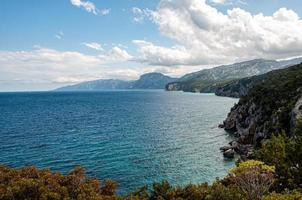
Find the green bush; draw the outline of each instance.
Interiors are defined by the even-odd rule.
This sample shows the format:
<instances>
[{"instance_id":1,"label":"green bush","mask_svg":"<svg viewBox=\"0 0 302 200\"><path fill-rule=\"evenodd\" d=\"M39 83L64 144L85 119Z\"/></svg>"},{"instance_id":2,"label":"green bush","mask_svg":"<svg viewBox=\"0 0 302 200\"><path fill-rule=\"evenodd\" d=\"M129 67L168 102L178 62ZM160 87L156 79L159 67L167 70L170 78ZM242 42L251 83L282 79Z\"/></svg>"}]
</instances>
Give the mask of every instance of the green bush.
<instances>
[{"instance_id":1,"label":"green bush","mask_svg":"<svg viewBox=\"0 0 302 200\"><path fill-rule=\"evenodd\" d=\"M273 192L274 193L272 193L268 195L263 197L262 200L302 200L302 193L297 191L292 191L294 192L287 192L282 194Z\"/></svg>"},{"instance_id":2,"label":"green bush","mask_svg":"<svg viewBox=\"0 0 302 200\"><path fill-rule=\"evenodd\" d=\"M281 191L285 189L289 189L291 190L302 187L302 130L301 121L297 126L294 137L290 138L284 134L278 135L279 136L274 136L269 140L265 141L262 146L262 148L255 153L256 158L265 162L267 164L276 166L276 183L275 188L277 191Z\"/></svg>"},{"instance_id":3,"label":"green bush","mask_svg":"<svg viewBox=\"0 0 302 200\"><path fill-rule=\"evenodd\" d=\"M20 169L12 169L1 165L0 170L0 200L59 200L64 199L91 200L101 200L106 199L111 200L118 199L115 194L116 184L111 181L107 181L103 187L97 179L90 179L85 176L85 171L82 167L77 167L67 175L65 176L59 173L53 173L49 170L39 170L34 167L27 167Z\"/></svg>"}]
</instances>

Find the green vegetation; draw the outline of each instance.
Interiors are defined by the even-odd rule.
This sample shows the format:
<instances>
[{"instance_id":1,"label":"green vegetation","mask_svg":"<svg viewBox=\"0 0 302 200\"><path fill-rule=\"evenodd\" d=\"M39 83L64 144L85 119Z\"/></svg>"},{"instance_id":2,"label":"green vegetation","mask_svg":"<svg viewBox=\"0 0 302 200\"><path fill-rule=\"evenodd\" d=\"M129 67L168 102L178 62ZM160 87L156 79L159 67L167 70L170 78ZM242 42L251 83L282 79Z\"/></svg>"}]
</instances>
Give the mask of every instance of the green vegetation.
<instances>
[{"instance_id":1,"label":"green vegetation","mask_svg":"<svg viewBox=\"0 0 302 200\"><path fill-rule=\"evenodd\" d=\"M47 169L39 170L34 167L28 167L17 170L2 166L0 169L0 199L3 200L41 200L74 199L82 200L91 199L116 199L115 191L117 187L116 183L110 180L106 181L103 186L97 179L86 178L84 169L80 167L77 167L67 175L65 176L59 173L54 173Z\"/></svg>"},{"instance_id":2,"label":"green vegetation","mask_svg":"<svg viewBox=\"0 0 302 200\"><path fill-rule=\"evenodd\" d=\"M263 128L268 134L275 133L281 134L284 130L288 135L291 132L290 127L290 121L291 119L290 114L295 105L296 101L301 97L302 87L302 64L294 66L285 69L273 71L269 73L265 74L266 77L262 82L251 89L249 93L245 96L241 98L238 104L239 106L245 104L252 103L256 105L261 111L261 118L257 122L257 126Z\"/></svg>"},{"instance_id":3,"label":"green vegetation","mask_svg":"<svg viewBox=\"0 0 302 200\"><path fill-rule=\"evenodd\" d=\"M230 174L228 178L238 187L247 198L249 200L261 199L262 196L269 191L275 180L274 178L275 172L275 167L273 166L269 166L260 161L254 160L250 160L245 162L239 163L239 165L235 168L230 171Z\"/></svg>"},{"instance_id":4,"label":"green vegetation","mask_svg":"<svg viewBox=\"0 0 302 200\"><path fill-rule=\"evenodd\" d=\"M295 136L291 138L287 137L286 134L281 134L277 136L273 136L271 140L264 141L261 149L257 151L255 155L257 159L263 160L266 164L274 165L276 168L276 175L277 181L275 187L276 191L281 191L286 189L290 189L290 190L302 187L302 126L302 122L300 122L297 127L295 132Z\"/></svg>"},{"instance_id":5,"label":"green vegetation","mask_svg":"<svg viewBox=\"0 0 302 200\"><path fill-rule=\"evenodd\" d=\"M216 88L220 88L230 82L232 80L223 80L219 81L207 80L189 80L191 81L173 82L166 85L166 90L171 91L181 91L188 92L207 93L216 93L214 92L218 89Z\"/></svg>"},{"instance_id":6,"label":"green vegetation","mask_svg":"<svg viewBox=\"0 0 302 200\"><path fill-rule=\"evenodd\" d=\"M228 176L221 180L217 180L211 185L206 183L198 184L191 184L184 186L172 186L166 181L159 183L154 183L150 191L146 186L124 196L121 196L116 193L117 183L110 180L103 183L96 179L87 177L83 168L77 167L68 174L64 175L45 169L40 170L34 167L29 167L18 169L0 166L0 199L3 200L59 200L63 199L68 200L170 200L274 200L302 200L302 192L301 188L302 184L302 123L296 128L295 137L289 138L286 134L282 134L275 136L270 140L265 141L261 149L256 152L256 158L263 161L251 160L238 163L236 167L230 170Z\"/></svg>"},{"instance_id":7,"label":"green vegetation","mask_svg":"<svg viewBox=\"0 0 302 200\"><path fill-rule=\"evenodd\" d=\"M191 184L184 186L172 186L166 181L159 183L154 183L151 191L145 186L125 196L120 196L116 193L117 185L114 181L109 180L102 184L98 179L86 177L84 168L77 167L67 175L52 172L46 169L40 170L34 167L29 167L18 169L14 169L2 166L0 169L0 200L21 200L25 199L30 200L58 200L62 199L75 200L165 200L256 200L266 199L265 200L286 198L291 199L302 199L302 194L297 190L292 192L278 193L274 192L270 193L270 190L275 182L275 167L267 165L263 162L254 160L244 162L240 163L230 171L228 176L221 180L216 180L211 186L206 183L198 184Z\"/></svg>"},{"instance_id":8,"label":"green vegetation","mask_svg":"<svg viewBox=\"0 0 302 200\"><path fill-rule=\"evenodd\" d=\"M272 193L268 195L263 197L262 200L301 200L302 198L302 193L301 193L297 191L294 191L290 192L286 192L282 194L273 192L274 193Z\"/></svg>"}]
</instances>

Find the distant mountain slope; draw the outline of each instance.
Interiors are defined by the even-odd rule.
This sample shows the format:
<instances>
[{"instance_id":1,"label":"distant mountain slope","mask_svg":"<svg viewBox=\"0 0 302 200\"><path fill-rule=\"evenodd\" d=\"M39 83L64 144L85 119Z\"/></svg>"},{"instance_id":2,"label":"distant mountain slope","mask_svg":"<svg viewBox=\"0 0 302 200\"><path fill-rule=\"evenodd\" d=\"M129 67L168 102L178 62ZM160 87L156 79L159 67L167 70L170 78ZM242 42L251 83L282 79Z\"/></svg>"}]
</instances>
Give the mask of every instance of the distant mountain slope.
<instances>
[{"instance_id":1,"label":"distant mountain slope","mask_svg":"<svg viewBox=\"0 0 302 200\"><path fill-rule=\"evenodd\" d=\"M166 76L160 73L149 73L141 76L139 80L133 82L132 88L135 89L164 89L166 84L177 80L176 78L172 78L168 76Z\"/></svg>"},{"instance_id":2,"label":"distant mountain slope","mask_svg":"<svg viewBox=\"0 0 302 200\"><path fill-rule=\"evenodd\" d=\"M252 76L257 75L263 74L273 70L280 69L284 68L290 65L299 64L302 60L302 58L290 59L292 60L280 61L270 60L258 59L237 63L229 65L224 65L209 69L202 70L197 72L185 75L175 82L167 84L166 90L171 91L180 90L190 92L215 92L217 88L218 88L227 83L234 80Z\"/></svg>"},{"instance_id":3,"label":"distant mountain slope","mask_svg":"<svg viewBox=\"0 0 302 200\"><path fill-rule=\"evenodd\" d=\"M78 84L62 87L55 90L58 91L84 91L103 90L108 90L123 89L127 89L131 87L133 83L132 81L125 81L119 80L109 79L107 80L98 80L83 82Z\"/></svg>"},{"instance_id":4,"label":"distant mountain slope","mask_svg":"<svg viewBox=\"0 0 302 200\"><path fill-rule=\"evenodd\" d=\"M231 81L223 85L218 86L215 91L215 94L218 96L222 96L239 98L248 94L248 91L256 85L262 83L266 78L267 74L263 74L261 75L244 78L237 80Z\"/></svg>"},{"instance_id":5,"label":"distant mountain slope","mask_svg":"<svg viewBox=\"0 0 302 200\"><path fill-rule=\"evenodd\" d=\"M148 74L143 74L140 78L140 79L133 81L127 81L111 79L105 80L99 80L83 82L75 85L67 86L56 89L56 91L85 91L106 90L131 89L164 89L166 84L173 81L178 80L177 79L166 76L160 73L146 73Z\"/></svg>"},{"instance_id":6,"label":"distant mountain slope","mask_svg":"<svg viewBox=\"0 0 302 200\"><path fill-rule=\"evenodd\" d=\"M277 72L273 71L268 73L260 75L245 78L228 82L228 83L221 85L216 89L215 94L218 96L223 96L239 98L248 94L249 90L255 86L264 82L270 74L273 74ZM284 66L289 66L294 65L298 63L302 63L302 58L297 58L299 59L295 59L287 61L281 61Z\"/></svg>"}]
</instances>

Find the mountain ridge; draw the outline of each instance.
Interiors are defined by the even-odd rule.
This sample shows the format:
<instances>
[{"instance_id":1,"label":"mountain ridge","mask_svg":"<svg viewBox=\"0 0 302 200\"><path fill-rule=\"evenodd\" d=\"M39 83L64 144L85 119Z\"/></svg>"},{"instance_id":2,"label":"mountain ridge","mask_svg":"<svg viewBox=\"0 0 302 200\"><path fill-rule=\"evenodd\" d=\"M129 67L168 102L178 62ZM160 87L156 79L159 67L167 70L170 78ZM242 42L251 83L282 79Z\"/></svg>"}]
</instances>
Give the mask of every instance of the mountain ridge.
<instances>
[{"instance_id":1,"label":"mountain ridge","mask_svg":"<svg viewBox=\"0 0 302 200\"><path fill-rule=\"evenodd\" d=\"M141 77L137 80L130 80L130 81L115 79L102 79L82 82L74 85L71 85L58 88L54 91L86 91L107 90L113 90L134 89L164 89L166 84L172 81L174 81L177 79L162 74L157 72L150 72L152 73L147 73L140 76Z\"/></svg>"},{"instance_id":2,"label":"mountain ridge","mask_svg":"<svg viewBox=\"0 0 302 200\"><path fill-rule=\"evenodd\" d=\"M166 90L169 91L202 92L202 93L211 92L215 92L217 88L222 86L233 81L252 76L259 75L275 70L285 68L291 65L298 64L302 61L302 57L288 60L284 60L280 61L273 60L257 59L235 63L228 65L223 65L208 69L206 69L184 75L176 81L172 83L166 84Z\"/></svg>"}]
</instances>

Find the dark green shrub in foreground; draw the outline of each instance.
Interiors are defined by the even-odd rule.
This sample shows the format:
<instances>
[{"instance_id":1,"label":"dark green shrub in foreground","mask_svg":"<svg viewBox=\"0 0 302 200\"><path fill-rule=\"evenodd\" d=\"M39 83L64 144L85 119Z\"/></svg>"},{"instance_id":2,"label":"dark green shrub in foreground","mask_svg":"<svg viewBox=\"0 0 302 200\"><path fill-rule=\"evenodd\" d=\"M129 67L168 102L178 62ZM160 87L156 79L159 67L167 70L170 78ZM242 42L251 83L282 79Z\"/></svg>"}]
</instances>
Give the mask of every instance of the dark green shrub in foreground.
<instances>
[{"instance_id":1,"label":"dark green shrub in foreground","mask_svg":"<svg viewBox=\"0 0 302 200\"><path fill-rule=\"evenodd\" d=\"M65 199L92 200L100 200L107 199L109 200L118 199L115 194L116 185L113 181L108 181L103 185L96 179L86 178L84 169L80 167L77 167L67 175L65 176L59 173L54 173L48 170L39 170L34 167L28 167L17 170L2 166L0 168L0 199L3 200L57 200Z\"/></svg>"},{"instance_id":2,"label":"dark green shrub in foreground","mask_svg":"<svg viewBox=\"0 0 302 200\"><path fill-rule=\"evenodd\" d=\"M63 175L59 173L54 173L49 170L39 170L34 167L28 167L20 169L14 169L2 166L0 168L0 200L246 200L251 199L248 191L257 192L257 188L251 186L251 190L247 190L242 186L240 181L242 176L251 178L251 180L255 180L262 181L262 177L259 177L259 172L266 175L274 169L272 167L265 165L258 161L250 161L242 164L230 171L230 175L223 180L217 180L211 186L206 183L200 184L191 184L181 187L173 187L166 181L159 183L154 183L153 187L149 191L147 187L143 187L125 196L120 196L116 194L116 190L117 184L110 180L102 184L99 180L86 177L83 168L77 167L67 175ZM262 198L265 200L277 199L275 200L288 199L301 199L301 193L297 192L278 194L276 193L266 194ZM266 182L261 182L265 184L265 192L270 185ZM258 172L252 175L250 167ZM245 186L248 186L249 181L247 181ZM251 181L252 184L256 182ZM257 194L261 195L263 192Z\"/></svg>"},{"instance_id":3,"label":"dark green shrub in foreground","mask_svg":"<svg viewBox=\"0 0 302 200\"><path fill-rule=\"evenodd\" d=\"M302 193L297 191L292 191L294 192L288 192L280 194L281 193L276 193L274 192L268 195L263 197L262 200L301 200L302 198Z\"/></svg>"},{"instance_id":4,"label":"dark green shrub in foreground","mask_svg":"<svg viewBox=\"0 0 302 200\"><path fill-rule=\"evenodd\" d=\"M256 152L256 158L265 162L267 164L276 166L276 174L277 178L275 187L277 191L281 191L285 189L290 189L290 190L298 188L302 188L302 123L300 122L297 127L295 132L295 136L291 138L283 134L277 136L273 136L270 140L264 142L261 149Z\"/></svg>"}]
</instances>

